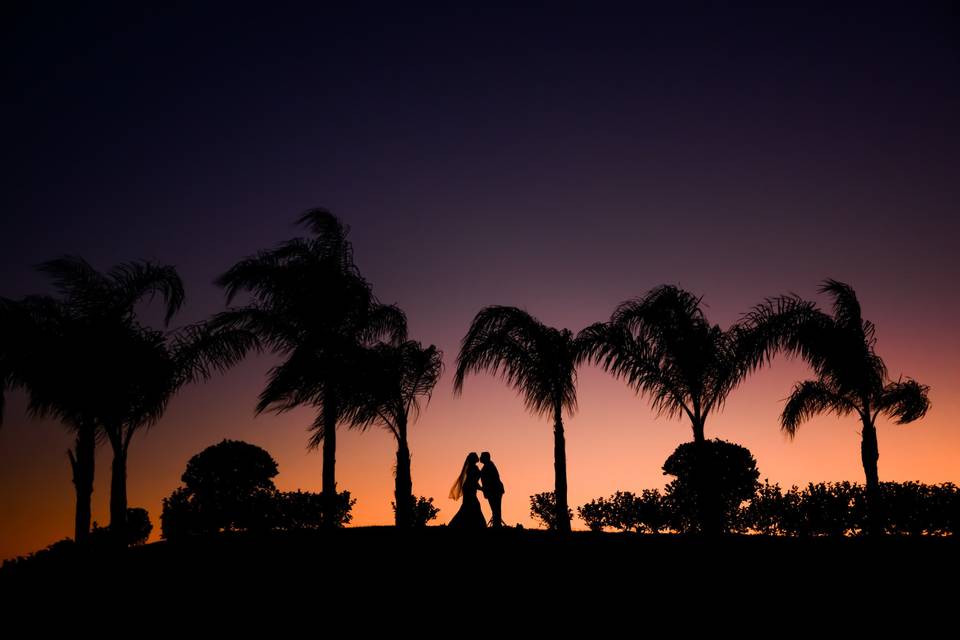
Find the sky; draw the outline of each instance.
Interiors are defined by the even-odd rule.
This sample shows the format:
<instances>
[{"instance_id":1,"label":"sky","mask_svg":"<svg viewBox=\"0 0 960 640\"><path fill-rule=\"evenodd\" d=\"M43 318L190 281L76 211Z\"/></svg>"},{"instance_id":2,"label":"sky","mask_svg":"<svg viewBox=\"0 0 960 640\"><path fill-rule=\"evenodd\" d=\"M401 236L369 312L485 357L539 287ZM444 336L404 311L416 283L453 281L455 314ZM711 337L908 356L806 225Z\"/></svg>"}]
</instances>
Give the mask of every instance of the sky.
<instances>
[{"instance_id":1,"label":"sky","mask_svg":"<svg viewBox=\"0 0 960 640\"><path fill-rule=\"evenodd\" d=\"M505 483L504 519L530 527L529 495L553 489L551 421L527 414L517 393L490 375L469 376L460 398L451 389L458 345L476 312L490 303L519 306L549 325L576 330L607 318L617 304L662 284L676 284L702 297L708 320L725 328L766 297L792 292L828 305L816 288L827 277L853 285L892 376L910 376L931 387L932 410L917 424L879 424L880 480L960 481L960 356L957 240L960 235L960 15L952 2L836 6L830 2L773 8L731 3L548 3L522 6L410 3L329 8L320 4L173 3L147 7L58 7L17 2L2 10L2 155L0 296L53 292L35 264L65 254L82 256L100 270L135 259L175 265L186 285L187 303L170 327L196 322L225 307L224 295L212 281L240 258L303 233L293 222L308 207L327 207L350 226L357 263L379 298L406 310L411 337L442 349L447 370L411 434L414 493L434 498L444 524L459 507L446 496L468 452L490 450ZM129 503L149 510L158 537L161 500L175 489L189 457L227 437L267 448L279 464L278 488L320 491L321 455L306 449L312 410L254 417L254 405L273 356L251 357L224 375L181 391L157 426L135 438L129 457ZM691 432L688 423L655 416L646 400L596 367L578 371L579 411L565 420L571 506L619 491L663 487L662 462ZM792 442L779 431L778 414L793 383L810 375L805 364L780 358L747 380L706 424L706 435L736 442L752 450L763 478L785 485L863 479L856 419L822 416L803 425ZM0 559L25 553L72 535L74 499L66 453L73 439L60 424L25 416L25 396L13 393L0 432ZM353 525L390 524L395 444L386 430L338 435L337 484L356 498ZM109 448L99 449L93 519L108 521ZM143 320L156 319L156 307L144 307Z\"/></svg>"}]
</instances>

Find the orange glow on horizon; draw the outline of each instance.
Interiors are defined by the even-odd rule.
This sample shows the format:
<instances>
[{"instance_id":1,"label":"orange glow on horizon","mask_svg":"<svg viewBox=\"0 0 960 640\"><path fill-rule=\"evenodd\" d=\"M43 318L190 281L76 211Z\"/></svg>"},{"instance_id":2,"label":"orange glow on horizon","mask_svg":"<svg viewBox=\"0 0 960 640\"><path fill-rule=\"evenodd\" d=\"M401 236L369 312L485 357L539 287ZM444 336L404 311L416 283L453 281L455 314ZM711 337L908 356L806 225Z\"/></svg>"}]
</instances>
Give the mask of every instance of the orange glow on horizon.
<instances>
[{"instance_id":1,"label":"orange glow on horizon","mask_svg":"<svg viewBox=\"0 0 960 640\"><path fill-rule=\"evenodd\" d=\"M536 527L529 515L529 495L553 489L552 426L549 420L528 415L516 393L489 375L470 376L460 399L453 396L449 366L431 401L411 431L414 494L432 497L441 511L436 524L448 522L459 506L446 496L467 452L490 450L505 482L504 519L510 524ZM279 463L278 489L320 491L321 455L304 449L312 413L306 409L279 416L252 417L252 407L268 358L255 358L227 374L220 383L190 387L174 400L161 424L134 439L129 460L129 505L147 507L155 528L150 541L159 540L161 500L177 486L187 460L203 448L224 438L244 440L266 448ZM565 419L570 508L617 491L662 488L666 481L659 466L677 445L692 438L686 421L659 418L623 384L593 366L579 372L579 412ZM757 459L761 476L784 487L808 482L850 480L863 483L857 419L822 416L803 425L792 442L777 429L781 401L793 383L809 373L803 364L779 359L769 368L760 371L732 393L723 411L707 420L707 435L747 445ZM72 439L58 424L22 419L23 396L14 393L7 408L8 424L0 431L4 525L0 542L0 556L9 557L33 551L72 534L73 496L65 453ZM960 414L960 398L947 392L958 387L952 367L905 367L932 388L933 410L918 423L901 426L880 420L880 479L934 483L959 480L960 434L954 427ZM394 440L388 432L374 429L364 433L341 429L338 439L337 467L338 487L357 497L352 526L392 524ZM93 518L102 524L108 520L110 448L99 447ZM894 350L887 362L894 373L916 354ZM575 516L574 528L586 528Z\"/></svg>"}]
</instances>

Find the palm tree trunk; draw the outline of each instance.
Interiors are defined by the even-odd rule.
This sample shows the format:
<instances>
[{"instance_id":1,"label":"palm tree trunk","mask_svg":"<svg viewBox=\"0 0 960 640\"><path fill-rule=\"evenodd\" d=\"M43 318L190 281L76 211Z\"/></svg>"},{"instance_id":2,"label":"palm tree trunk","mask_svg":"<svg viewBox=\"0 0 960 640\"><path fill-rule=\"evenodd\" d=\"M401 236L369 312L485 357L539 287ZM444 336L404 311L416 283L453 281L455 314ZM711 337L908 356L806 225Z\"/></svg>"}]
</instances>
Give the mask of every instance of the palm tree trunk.
<instances>
[{"instance_id":1,"label":"palm tree trunk","mask_svg":"<svg viewBox=\"0 0 960 640\"><path fill-rule=\"evenodd\" d=\"M565 448L565 442L562 418L562 412L560 404L556 402L555 407L554 443L555 489L556 514L557 530L563 532L569 532L571 527L568 510L567 495L567 482Z\"/></svg>"},{"instance_id":2,"label":"palm tree trunk","mask_svg":"<svg viewBox=\"0 0 960 640\"><path fill-rule=\"evenodd\" d=\"M705 442L705 425L703 419L694 419L692 422L693 433L694 437L694 442L699 443Z\"/></svg>"},{"instance_id":3,"label":"palm tree trunk","mask_svg":"<svg viewBox=\"0 0 960 640\"><path fill-rule=\"evenodd\" d=\"M323 451L322 490L324 511L323 518L324 528L331 529L337 527L337 494L335 477L335 472L337 409L334 402L328 399L322 407L323 415Z\"/></svg>"},{"instance_id":4,"label":"palm tree trunk","mask_svg":"<svg viewBox=\"0 0 960 640\"><path fill-rule=\"evenodd\" d=\"M407 528L413 526L413 503L410 455L405 430L401 430L401 436L398 442L395 491L395 502L396 506L395 523L398 528Z\"/></svg>"},{"instance_id":5,"label":"palm tree trunk","mask_svg":"<svg viewBox=\"0 0 960 640\"><path fill-rule=\"evenodd\" d=\"M110 533L116 541L126 540L125 531L127 527L127 450L122 445L114 450L110 481Z\"/></svg>"},{"instance_id":6,"label":"palm tree trunk","mask_svg":"<svg viewBox=\"0 0 960 640\"><path fill-rule=\"evenodd\" d=\"M122 443L118 446L114 446L114 456L112 464L110 507L110 530L113 537L120 545L125 538L127 506L126 466L127 460L127 449Z\"/></svg>"},{"instance_id":7,"label":"palm tree trunk","mask_svg":"<svg viewBox=\"0 0 960 640\"><path fill-rule=\"evenodd\" d=\"M76 452L69 450L68 454L72 470L72 477L76 495L75 526L75 541L79 543L88 541L91 523L91 504L93 489L95 465L96 430L95 425L84 423L78 428L75 447Z\"/></svg>"},{"instance_id":8,"label":"palm tree trunk","mask_svg":"<svg viewBox=\"0 0 960 640\"><path fill-rule=\"evenodd\" d=\"M693 482L696 499L696 507L701 533L708 536L718 536L723 533L723 525L718 495L716 495L714 478L709 477L711 466L705 438L705 418L695 413L692 422L696 451L695 462L696 466L693 472Z\"/></svg>"},{"instance_id":9,"label":"palm tree trunk","mask_svg":"<svg viewBox=\"0 0 960 640\"><path fill-rule=\"evenodd\" d=\"M882 533L882 497L880 493L878 470L878 461L879 455L876 428L870 419L862 419L863 426L861 446L861 456L866 478L867 504L867 525L868 533L875 535Z\"/></svg>"}]
</instances>

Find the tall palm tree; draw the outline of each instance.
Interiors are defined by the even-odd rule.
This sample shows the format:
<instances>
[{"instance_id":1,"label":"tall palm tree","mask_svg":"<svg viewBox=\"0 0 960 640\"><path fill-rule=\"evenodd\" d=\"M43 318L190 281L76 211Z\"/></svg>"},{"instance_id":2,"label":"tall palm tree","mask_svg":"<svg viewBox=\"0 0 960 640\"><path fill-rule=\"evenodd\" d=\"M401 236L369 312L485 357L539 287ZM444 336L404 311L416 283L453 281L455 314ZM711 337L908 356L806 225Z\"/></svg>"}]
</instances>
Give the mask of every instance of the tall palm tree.
<instances>
[{"instance_id":1,"label":"tall palm tree","mask_svg":"<svg viewBox=\"0 0 960 640\"><path fill-rule=\"evenodd\" d=\"M19 303L19 331L3 331L16 345L7 349L7 386L21 386L30 393L30 412L38 416L53 415L77 432L76 449L68 452L77 494L77 511L75 521L75 539L84 540L89 530L94 471L94 455L98 431L103 425L103 410L112 400L110 383L115 373L109 362L112 353L107 338L118 323L132 321L134 306L145 297L159 295L165 300L167 322L184 301L182 284L172 268L144 263L121 264L104 276L81 258L67 256L38 264L38 270L50 276L62 298L58 300L45 296L29 296Z\"/></svg>"},{"instance_id":2,"label":"tall palm tree","mask_svg":"<svg viewBox=\"0 0 960 640\"><path fill-rule=\"evenodd\" d=\"M362 429L376 424L389 431L397 441L395 485L395 523L397 527L409 527L413 525L413 509L414 499L412 489L411 460L408 438L408 429L411 419L415 420L421 409L421 398L428 400L443 371L442 353L433 344L425 348L417 341L406 341L399 345L378 344L368 350L369 359L364 368L364 383L357 386L357 397L350 421Z\"/></svg>"},{"instance_id":3,"label":"tall palm tree","mask_svg":"<svg viewBox=\"0 0 960 640\"><path fill-rule=\"evenodd\" d=\"M85 539L90 523L90 498L93 488L95 443L100 436L107 438L113 450L110 505L111 529L122 536L126 517L126 464L130 441L136 431L160 418L169 396L187 381L209 376L212 370L230 366L254 341L242 332L212 331L197 325L166 335L139 325L133 308L139 301L159 295L165 303L165 320L167 324L185 300L182 282L173 267L141 262L124 263L102 274L81 258L68 256L40 264L39 269L50 276L62 299L36 295L3 307L4 358L7 362L6 386L23 387L30 393L30 413L56 416L77 432L76 452L69 452L77 494L76 540Z\"/></svg>"},{"instance_id":4,"label":"tall palm tree","mask_svg":"<svg viewBox=\"0 0 960 640\"><path fill-rule=\"evenodd\" d=\"M251 294L248 304L218 314L214 321L215 327L242 329L258 336L263 345L285 358L281 364L272 368L256 408L258 414L266 410L282 412L304 405L318 408L318 416L311 426L310 448L323 447L322 492L327 511L324 520L328 526L335 526L336 498L336 426L350 415L353 386L362 380L363 348L385 339L396 344L406 339L406 317L397 306L380 304L354 263L352 245L347 239L349 228L325 209L311 209L297 220L311 231L312 237L289 240L273 250L262 251L237 263L215 281L226 290L228 305L243 291Z\"/></svg>"},{"instance_id":5,"label":"tall palm tree","mask_svg":"<svg viewBox=\"0 0 960 640\"><path fill-rule=\"evenodd\" d=\"M111 527L118 532L124 528L126 513L125 486L126 450L116 438L109 434L117 432L120 412L118 408L119 386L136 364L126 350L132 343L126 339L128 329L136 325L135 305L145 299L160 295L165 305L164 324L168 323L182 305L185 297L182 281L172 266L140 262L123 263L102 274L82 258L67 256L40 264L38 269L50 276L65 305L82 320L83 335L72 337L73 345L83 343L83 361L77 365L87 369L90 385L88 397L99 427L103 429L114 450L111 486ZM124 504L122 514L117 506Z\"/></svg>"},{"instance_id":6,"label":"tall palm tree","mask_svg":"<svg viewBox=\"0 0 960 640\"><path fill-rule=\"evenodd\" d=\"M821 413L834 413L839 416L856 414L861 422L861 459L865 474L868 497L874 516L879 505L878 446L876 422L882 413L902 425L924 417L930 406L929 387L911 379L890 381L885 364L875 350L875 326L870 321L863 319L859 302L852 286L829 278L822 283L819 292L828 294L833 299L833 317L796 296L781 296L758 305L745 319L768 343L768 349L800 355L813 369L816 379L797 383L786 401L781 417L781 429L793 438L801 422Z\"/></svg>"},{"instance_id":7,"label":"tall palm tree","mask_svg":"<svg viewBox=\"0 0 960 640\"><path fill-rule=\"evenodd\" d=\"M102 433L99 429L95 410L96 378L91 371L91 360L95 361L87 325L64 305L51 297L31 296L19 301L0 299L0 424L3 417L3 397L6 390L22 389L28 393L28 413L35 417L54 417L75 434L75 446L67 451L75 492L74 540L81 543L88 538L91 524L91 505L95 467L95 448Z\"/></svg>"},{"instance_id":8,"label":"tall palm tree","mask_svg":"<svg viewBox=\"0 0 960 640\"><path fill-rule=\"evenodd\" d=\"M569 532L570 524L567 497L567 480L563 412L573 413L576 409L576 367L582 352L581 341L568 329L559 330L545 325L525 311L510 306L489 306L478 312L461 344L454 383L455 393L461 394L467 373L486 371L500 376L523 396L527 409L539 416L552 416L554 424L554 453L556 520L560 531Z\"/></svg>"},{"instance_id":9,"label":"tall palm tree","mask_svg":"<svg viewBox=\"0 0 960 640\"><path fill-rule=\"evenodd\" d=\"M583 342L584 359L598 364L617 377L625 379L638 393L648 395L655 410L672 418L686 416L690 422L695 442L704 443L706 419L713 413L721 409L731 391L764 360L767 344L754 341L744 327L736 324L726 331L709 323L701 307L701 298L675 286L664 285L652 289L644 296L621 303L613 313L609 322L593 324L582 331L577 338Z\"/></svg>"},{"instance_id":10,"label":"tall palm tree","mask_svg":"<svg viewBox=\"0 0 960 640\"><path fill-rule=\"evenodd\" d=\"M110 507L112 531L122 540L126 525L127 503L127 463L130 444L135 434L157 423L162 417L171 398L185 385L211 377L214 371L224 371L240 360L248 350L260 348L256 337L242 330L228 329L213 330L203 322L165 333L127 322L117 328L108 338L110 346L109 353L111 400L102 408L101 419L104 432L113 450Z\"/></svg>"}]
</instances>

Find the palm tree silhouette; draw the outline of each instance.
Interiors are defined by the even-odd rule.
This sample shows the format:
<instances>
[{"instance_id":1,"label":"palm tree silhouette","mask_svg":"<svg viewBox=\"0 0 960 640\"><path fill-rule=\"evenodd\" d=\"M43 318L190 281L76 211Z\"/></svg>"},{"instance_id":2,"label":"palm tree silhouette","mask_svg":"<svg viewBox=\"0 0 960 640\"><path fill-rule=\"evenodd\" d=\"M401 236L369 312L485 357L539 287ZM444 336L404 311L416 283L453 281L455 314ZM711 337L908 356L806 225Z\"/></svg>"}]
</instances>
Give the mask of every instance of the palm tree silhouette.
<instances>
[{"instance_id":1,"label":"palm tree silhouette","mask_svg":"<svg viewBox=\"0 0 960 640\"><path fill-rule=\"evenodd\" d=\"M433 344L425 348L417 341L407 341L399 345L378 344L368 350L369 361L364 366L364 384L359 386L356 406L349 421L362 428L376 424L388 430L397 440L395 488L396 527L409 527L413 525L413 500L410 451L408 440L408 426L419 415L421 398L428 400L443 371L442 353Z\"/></svg>"},{"instance_id":2,"label":"palm tree silhouette","mask_svg":"<svg viewBox=\"0 0 960 640\"><path fill-rule=\"evenodd\" d=\"M216 280L226 291L228 305L242 291L251 295L249 304L219 313L213 321L215 327L240 329L256 335L263 345L286 359L269 371L267 385L261 393L256 410L257 414L269 409L280 413L306 404L318 408L318 416L311 426L310 449L323 446L322 492L327 511L324 520L328 526L335 526L336 494L335 469L337 423L350 423L357 385L363 382L364 348L385 338L395 344L406 340L406 317L397 306L380 304L354 263L352 245L347 239L349 228L325 209L311 209L297 220L311 231L313 237L292 239L275 248L243 259Z\"/></svg>"},{"instance_id":3,"label":"palm tree silhouette","mask_svg":"<svg viewBox=\"0 0 960 640\"><path fill-rule=\"evenodd\" d=\"M102 417L103 428L114 454L112 466L110 511L111 515L111 529L119 539L124 539L120 532L126 527L127 501L126 485L128 452L134 435L156 424L162 417L171 398L185 385L211 377L214 371L224 371L240 360L248 350L259 348L257 337L240 329L212 329L204 323L187 326L166 334L128 321L110 337L113 347L111 361L113 375L111 400Z\"/></svg>"},{"instance_id":4,"label":"palm tree silhouette","mask_svg":"<svg viewBox=\"0 0 960 640\"><path fill-rule=\"evenodd\" d=\"M576 367L582 352L581 341L566 329L559 330L545 325L525 311L510 306L489 306L478 312L461 344L454 384L455 393L461 394L467 373L485 371L500 375L523 396L527 409L539 416L552 415L554 423L554 454L556 514L559 531L571 531L567 499L567 483L565 443L562 415L564 410L572 414L576 409Z\"/></svg>"},{"instance_id":5,"label":"palm tree silhouette","mask_svg":"<svg viewBox=\"0 0 960 640\"><path fill-rule=\"evenodd\" d=\"M37 418L54 417L76 435L74 448L67 450L75 492L74 540L81 543L88 538L91 522L91 504L95 467L95 448L102 433L98 427L96 411L97 377L93 370L97 361L87 324L58 301L48 296L31 296L19 301L0 299L0 423L2 423L5 390L24 389L28 394L28 414Z\"/></svg>"},{"instance_id":6,"label":"palm tree silhouette","mask_svg":"<svg viewBox=\"0 0 960 640\"><path fill-rule=\"evenodd\" d=\"M30 391L30 413L56 416L77 431L76 452L69 452L77 494L76 540L83 540L88 532L94 469L94 450L98 435L106 438L113 450L110 504L110 528L122 540L127 508L126 492L127 456L133 434L159 420L170 396L187 381L208 377L214 369L220 370L233 364L256 339L239 331L212 332L199 324L167 334L139 325L133 309L140 300L160 295L165 303L165 324L169 321L185 300L182 283L174 268L143 262L123 263L103 275L81 258L68 256L43 263L37 268L51 276L62 300L40 295L29 297L18 303L5 305L5 310L16 309L18 314L4 313L5 318L18 317L19 337L4 349L9 362L6 386L20 386Z\"/></svg>"},{"instance_id":7,"label":"palm tree silhouette","mask_svg":"<svg viewBox=\"0 0 960 640\"><path fill-rule=\"evenodd\" d=\"M879 504L878 448L876 421L882 413L902 425L923 417L930 408L929 387L911 379L890 381L886 366L875 350L875 325L862 317L861 308L854 291L848 284L829 279L822 283L819 292L828 294L833 300L833 316L828 315L811 303L792 295L767 300L749 313L746 320L768 344L768 350L781 350L800 355L813 369L817 379L797 383L786 401L781 417L781 427L792 439L802 422L820 413L835 413L838 417L856 413L861 422L861 457L866 479L867 492L875 526Z\"/></svg>"},{"instance_id":8,"label":"palm tree silhouette","mask_svg":"<svg viewBox=\"0 0 960 640\"><path fill-rule=\"evenodd\" d=\"M701 308L701 299L676 286L665 285L654 288L642 297L620 303L607 323L597 323L582 330L578 336L583 344L585 359L600 365L618 378L622 378L639 393L648 395L657 414L673 418L686 416L690 422L695 442L705 442L705 423L710 414L721 409L729 393L765 359L767 345L754 339L744 326L736 324L726 331L708 322Z\"/></svg>"},{"instance_id":9,"label":"palm tree silhouette","mask_svg":"<svg viewBox=\"0 0 960 640\"><path fill-rule=\"evenodd\" d=\"M168 323L182 305L185 297L182 281L172 266L135 262L120 264L103 275L82 258L66 256L39 264L40 270L50 276L65 305L83 318L91 335L85 337L96 353L92 354L86 365L96 368L96 389L92 391L97 420L113 449L110 508L111 528L121 537L126 517L126 452L120 432L125 410L122 405L120 386L138 364L133 353L145 353L143 349L127 350L138 345L129 339L137 327L134 306L143 299L161 296L165 306L164 325Z\"/></svg>"}]
</instances>

